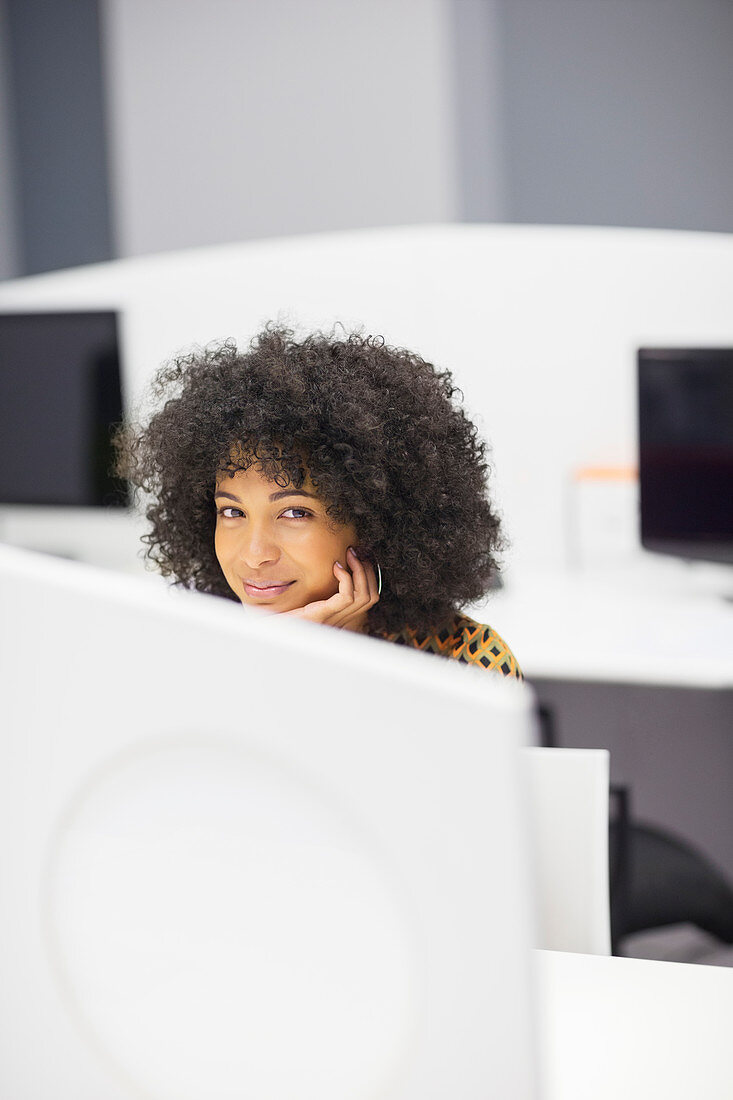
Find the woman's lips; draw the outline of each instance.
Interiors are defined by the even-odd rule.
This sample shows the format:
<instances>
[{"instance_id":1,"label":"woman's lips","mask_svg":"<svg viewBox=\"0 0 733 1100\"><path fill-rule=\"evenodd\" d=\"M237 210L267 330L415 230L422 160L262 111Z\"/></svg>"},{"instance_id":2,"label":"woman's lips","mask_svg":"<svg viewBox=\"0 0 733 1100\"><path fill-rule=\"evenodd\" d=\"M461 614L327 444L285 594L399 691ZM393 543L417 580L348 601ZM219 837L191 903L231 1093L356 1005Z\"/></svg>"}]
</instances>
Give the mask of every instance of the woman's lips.
<instances>
[{"instance_id":1,"label":"woman's lips","mask_svg":"<svg viewBox=\"0 0 733 1100\"><path fill-rule=\"evenodd\" d=\"M243 583L246 594L251 598L266 599L270 599L278 596L284 592L295 582L293 581L282 584L262 585L244 581Z\"/></svg>"}]
</instances>

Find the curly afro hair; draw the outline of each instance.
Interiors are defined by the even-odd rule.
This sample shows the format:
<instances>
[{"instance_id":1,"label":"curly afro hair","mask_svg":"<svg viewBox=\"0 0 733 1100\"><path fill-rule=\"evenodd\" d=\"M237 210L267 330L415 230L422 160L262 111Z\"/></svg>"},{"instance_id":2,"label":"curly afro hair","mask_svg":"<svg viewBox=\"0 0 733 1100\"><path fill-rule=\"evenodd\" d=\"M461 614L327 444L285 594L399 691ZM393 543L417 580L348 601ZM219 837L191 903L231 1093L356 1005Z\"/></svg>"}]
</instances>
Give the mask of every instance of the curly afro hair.
<instances>
[{"instance_id":1,"label":"curly afro hair","mask_svg":"<svg viewBox=\"0 0 733 1100\"><path fill-rule=\"evenodd\" d=\"M449 370L440 370L407 350L387 346L381 337L315 333L298 340L290 329L270 324L241 353L231 339L184 355L163 366L153 382L152 397L165 402L144 427L126 426L117 434L118 472L153 498L145 511L152 531L144 537L147 558L181 585L234 600L214 551L215 510L213 498L216 475L256 465L279 485L300 487L308 473L333 520L354 524L362 550L380 564L383 581L381 599L368 613L368 628L374 632L442 629L464 604L478 600L488 591L499 568L495 554L502 546L498 518L488 498L486 446L454 397L458 393Z\"/></svg>"}]
</instances>

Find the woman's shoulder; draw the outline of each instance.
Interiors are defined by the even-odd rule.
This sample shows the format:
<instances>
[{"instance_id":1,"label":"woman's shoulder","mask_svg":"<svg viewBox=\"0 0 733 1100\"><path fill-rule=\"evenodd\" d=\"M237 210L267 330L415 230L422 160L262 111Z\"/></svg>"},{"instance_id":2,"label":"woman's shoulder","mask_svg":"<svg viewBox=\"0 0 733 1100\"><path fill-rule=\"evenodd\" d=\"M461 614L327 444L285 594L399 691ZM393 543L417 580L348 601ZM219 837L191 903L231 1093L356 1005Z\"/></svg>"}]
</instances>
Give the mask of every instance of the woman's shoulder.
<instances>
[{"instance_id":1,"label":"woman's shoulder","mask_svg":"<svg viewBox=\"0 0 733 1100\"><path fill-rule=\"evenodd\" d=\"M496 671L506 676L522 679L522 673L517 661L508 645L492 627L478 622L463 614L457 614L453 620L442 629L431 633L422 633L408 629L388 636L389 640L489 670Z\"/></svg>"},{"instance_id":2,"label":"woman's shoulder","mask_svg":"<svg viewBox=\"0 0 733 1100\"><path fill-rule=\"evenodd\" d=\"M520 679L522 675L519 665L510 648L501 636L489 625L480 623L465 615L458 614L452 625L451 638L452 651L450 655L455 659L484 668L500 672L504 675Z\"/></svg>"}]
</instances>

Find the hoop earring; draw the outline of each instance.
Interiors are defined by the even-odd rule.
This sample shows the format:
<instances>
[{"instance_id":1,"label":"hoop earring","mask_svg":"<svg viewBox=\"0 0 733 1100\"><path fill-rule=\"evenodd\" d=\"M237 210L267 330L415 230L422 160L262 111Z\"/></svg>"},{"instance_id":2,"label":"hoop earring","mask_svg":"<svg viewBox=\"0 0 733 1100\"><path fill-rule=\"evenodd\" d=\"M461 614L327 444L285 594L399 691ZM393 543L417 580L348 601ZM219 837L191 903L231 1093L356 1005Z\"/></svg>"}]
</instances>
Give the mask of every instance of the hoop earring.
<instances>
[{"instance_id":1,"label":"hoop earring","mask_svg":"<svg viewBox=\"0 0 733 1100\"><path fill-rule=\"evenodd\" d=\"M378 591L378 595L381 595L382 587L382 578L381 569L379 563L377 563L377 569Z\"/></svg>"}]
</instances>

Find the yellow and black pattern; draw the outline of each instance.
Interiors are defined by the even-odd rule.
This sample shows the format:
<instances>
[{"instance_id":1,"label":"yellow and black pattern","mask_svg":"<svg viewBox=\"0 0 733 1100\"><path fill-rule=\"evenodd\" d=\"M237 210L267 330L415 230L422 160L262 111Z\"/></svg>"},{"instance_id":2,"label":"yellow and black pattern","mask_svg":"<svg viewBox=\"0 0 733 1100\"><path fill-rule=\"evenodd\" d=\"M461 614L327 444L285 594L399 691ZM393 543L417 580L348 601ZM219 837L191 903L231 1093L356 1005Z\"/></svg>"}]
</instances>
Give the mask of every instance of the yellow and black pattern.
<instances>
[{"instance_id":1,"label":"yellow and black pattern","mask_svg":"<svg viewBox=\"0 0 733 1100\"><path fill-rule=\"evenodd\" d=\"M488 626L479 623L460 613L447 628L433 634L426 634L407 629L397 633L385 635L386 639L400 645L405 645L500 673L506 676L522 679L522 672L512 652L500 636Z\"/></svg>"}]
</instances>

